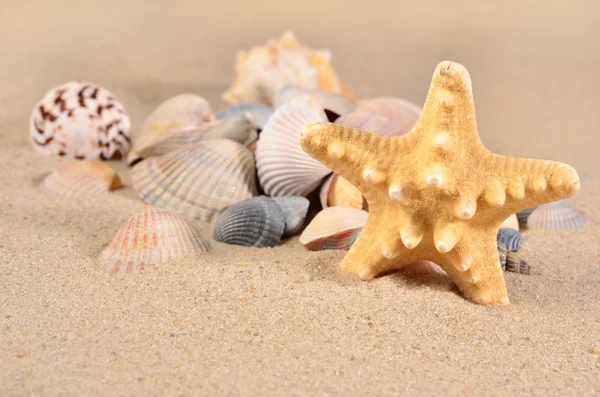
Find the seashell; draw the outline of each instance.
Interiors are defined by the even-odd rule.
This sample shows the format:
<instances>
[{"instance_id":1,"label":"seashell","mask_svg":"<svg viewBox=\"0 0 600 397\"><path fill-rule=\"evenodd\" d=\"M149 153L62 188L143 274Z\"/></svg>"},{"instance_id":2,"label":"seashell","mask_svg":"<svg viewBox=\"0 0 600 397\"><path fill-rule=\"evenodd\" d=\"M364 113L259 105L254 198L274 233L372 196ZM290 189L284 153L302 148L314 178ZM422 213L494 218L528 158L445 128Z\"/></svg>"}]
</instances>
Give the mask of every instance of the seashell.
<instances>
[{"instance_id":1,"label":"seashell","mask_svg":"<svg viewBox=\"0 0 600 397\"><path fill-rule=\"evenodd\" d=\"M509 228L514 230L519 231L519 223L516 214L514 214L510 216L501 224L500 228Z\"/></svg>"},{"instance_id":2,"label":"seashell","mask_svg":"<svg viewBox=\"0 0 600 397\"><path fill-rule=\"evenodd\" d=\"M161 140L167 137L192 127L196 127L213 120L214 118L210 104L202 97L194 94L184 93L172 97L161 103L145 120L141 133L135 137L132 149L127 158L128 164L132 164L141 159L139 152Z\"/></svg>"},{"instance_id":3,"label":"seashell","mask_svg":"<svg viewBox=\"0 0 600 397\"><path fill-rule=\"evenodd\" d=\"M404 134L408 131L398 124L391 121L387 117L363 111L356 111L343 116L342 116L334 122L337 124L358 129L363 131L372 132L380 135L391 136L399 136Z\"/></svg>"},{"instance_id":4,"label":"seashell","mask_svg":"<svg viewBox=\"0 0 600 397\"><path fill-rule=\"evenodd\" d=\"M235 204L227 208L224 212L219 215L213 230L213 238L217 241L229 244L251 247L274 247L280 240L285 228L285 216L280 206L273 199L262 196L249 199Z\"/></svg>"},{"instance_id":5,"label":"seashell","mask_svg":"<svg viewBox=\"0 0 600 397\"><path fill-rule=\"evenodd\" d=\"M573 229L582 226L585 222L585 218L583 214L574 208L569 200L562 200L545 204L539 206L532 212L527 221L528 227L531 229Z\"/></svg>"},{"instance_id":6,"label":"seashell","mask_svg":"<svg viewBox=\"0 0 600 397\"><path fill-rule=\"evenodd\" d=\"M327 121L324 111L310 96L299 96L291 100L276 110L259 137L255 154L259 180L261 185L266 193L271 196L288 196L299 195L306 196L318 186L323 178L331 172L326 166L309 156L300 146L300 133L306 125L315 122Z\"/></svg>"},{"instance_id":7,"label":"seashell","mask_svg":"<svg viewBox=\"0 0 600 397\"><path fill-rule=\"evenodd\" d=\"M40 101L35 106L30 118L30 140L33 147L39 154L65 156L81 159L100 159L105 160L118 157L124 158L130 147L130 120L125 109L112 93L96 84L85 82L70 81L48 91Z\"/></svg>"},{"instance_id":8,"label":"seashell","mask_svg":"<svg viewBox=\"0 0 600 397\"><path fill-rule=\"evenodd\" d=\"M366 112L386 117L390 121L400 126L403 134L408 132L413 128L417 121L421 112L421 108L414 104L404 99L392 97L376 97L358 101L358 106L356 111L361 112Z\"/></svg>"},{"instance_id":9,"label":"seashell","mask_svg":"<svg viewBox=\"0 0 600 397\"><path fill-rule=\"evenodd\" d=\"M499 241L497 241L497 246L499 254L499 260L501 267L503 271L506 271L506 260L508 251L507 247L503 242Z\"/></svg>"},{"instance_id":10,"label":"seashell","mask_svg":"<svg viewBox=\"0 0 600 397\"><path fill-rule=\"evenodd\" d=\"M274 108L270 106L261 103L243 102L232 104L216 112L214 116L218 119L222 119L241 114L249 115L254 122L258 132L262 131L268 120L274 112Z\"/></svg>"},{"instance_id":11,"label":"seashell","mask_svg":"<svg viewBox=\"0 0 600 397\"><path fill-rule=\"evenodd\" d=\"M151 206L148 206L128 219L105 249L100 253L98 263L100 268L109 273L129 273L133 271L143 271L150 267L159 265L174 258L190 254L209 251L209 247L206 241L196 233L187 220L169 211Z\"/></svg>"},{"instance_id":12,"label":"seashell","mask_svg":"<svg viewBox=\"0 0 600 397\"><path fill-rule=\"evenodd\" d=\"M159 157L152 157L137 164L131 171L132 184L141 198L147 203L171 210L179 214L205 221L209 221L228 206L256 195L254 158L251 152L240 144L230 140L219 139L202 141L198 143L180 148Z\"/></svg>"},{"instance_id":13,"label":"seashell","mask_svg":"<svg viewBox=\"0 0 600 397\"><path fill-rule=\"evenodd\" d=\"M439 266L435 263L427 260L421 260L408 264L401 268L402 273L413 276L436 275L447 275L447 273Z\"/></svg>"},{"instance_id":14,"label":"seashell","mask_svg":"<svg viewBox=\"0 0 600 397\"><path fill-rule=\"evenodd\" d=\"M497 235L497 241L503 243L506 247L508 251L514 252L518 252L522 244L522 236L520 232L510 228L499 228Z\"/></svg>"},{"instance_id":15,"label":"seashell","mask_svg":"<svg viewBox=\"0 0 600 397\"><path fill-rule=\"evenodd\" d=\"M537 207L538 206L535 206L518 212L517 211L516 216L517 216L520 228L525 228L527 225L527 220L530 215Z\"/></svg>"},{"instance_id":16,"label":"seashell","mask_svg":"<svg viewBox=\"0 0 600 397\"><path fill-rule=\"evenodd\" d=\"M336 206L334 207L329 207L319 212L304 230L299 239L300 243L310 250L316 251L330 249L349 249L357 238L367 221L368 213L364 210L348 207Z\"/></svg>"},{"instance_id":17,"label":"seashell","mask_svg":"<svg viewBox=\"0 0 600 397\"><path fill-rule=\"evenodd\" d=\"M142 149L137 153L140 157L145 158L159 156L184 146L197 143L204 140L215 139L228 139L239 143L245 146L249 146L256 141L258 135L252 122L247 116L241 114L221 120L215 124L213 123L203 125L178 132L171 136L168 136L148 147Z\"/></svg>"},{"instance_id":18,"label":"seashell","mask_svg":"<svg viewBox=\"0 0 600 397\"><path fill-rule=\"evenodd\" d=\"M334 206L343 206L363 209L364 205L364 199L360 191L346 179L336 174L332 174L323 184L320 191L320 201L323 208Z\"/></svg>"},{"instance_id":19,"label":"seashell","mask_svg":"<svg viewBox=\"0 0 600 397\"><path fill-rule=\"evenodd\" d=\"M289 86L284 86L277 94L275 101L275 107L278 107L282 105L293 98L304 95L308 95L318 103L322 108L334 112L339 115L344 115L353 112L357 105L352 101L343 95L325 92L318 89L305 89Z\"/></svg>"},{"instance_id":20,"label":"seashell","mask_svg":"<svg viewBox=\"0 0 600 397\"><path fill-rule=\"evenodd\" d=\"M270 40L263 46L255 47L247 51L239 51L236 58L236 78L231 88L221 96L227 103L248 102L261 102L272 106L279 90L288 85L304 89L319 89L326 92L339 93L351 99L355 98L351 90L342 83L331 65L331 52L327 50L314 50L298 42L292 32L288 31L283 34L279 40Z\"/></svg>"},{"instance_id":21,"label":"seashell","mask_svg":"<svg viewBox=\"0 0 600 397\"><path fill-rule=\"evenodd\" d=\"M274 197L273 200L280 206L285 217L285 225L284 236L287 237L292 236L300 232L304 225L304 221L306 217L310 203L309 200L301 196L283 196L279 197Z\"/></svg>"},{"instance_id":22,"label":"seashell","mask_svg":"<svg viewBox=\"0 0 600 397\"><path fill-rule=\"evenodd\" d=\"M98 161L78 161L60 168L46 177L40 185L43 190L51 194L68 197L73 197L91 194L100 194L121 188L123 185L116 171L106 164Z\"/></svg>"},{"instance_id":23,"label":"seashell","mask_svg":"<svg viewBox=\"0 0 600 397\"><path fill-rule=\"evenodd\" d=\"M527 275L531 274L531 267L525 260L521 259L519 255L513 252L509 251L508 250L506 258L506 272L513 272Z\"/></svg>"}]
</instances>

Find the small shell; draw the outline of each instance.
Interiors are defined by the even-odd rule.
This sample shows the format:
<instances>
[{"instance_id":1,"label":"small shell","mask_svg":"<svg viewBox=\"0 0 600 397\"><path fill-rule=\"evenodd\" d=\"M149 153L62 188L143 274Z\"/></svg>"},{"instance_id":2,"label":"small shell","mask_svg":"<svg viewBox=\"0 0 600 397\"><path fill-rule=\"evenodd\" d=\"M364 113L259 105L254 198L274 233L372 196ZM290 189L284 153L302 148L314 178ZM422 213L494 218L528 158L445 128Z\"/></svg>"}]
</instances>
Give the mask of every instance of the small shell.
<instances>
[{"instance_id":1,"label":"small shell","mask_svg":"<svg viewBox=\"0 0 600 397\"><path fill-rule=\"evenodd\" d=\"M142 149L137 153L140 157L144 158L160 156L174 150L187 145L197 143L204 140L215 139L228 139L239 143L245 146L251 145L259 137L250 119L244 115L237 115L221 120L215 124L211 123L181 131L171 136L166 137L152 145Z\"/></svg>"},{"instance_id":2,"label":"small shell","mask_svg":"<svg viewBox=\"0 0 600 397\"><path fill-rule=\"evenodd\" d=\"M522 236L520 232L513 229L507 228L499 228L497 235L497 241L503 243L506 247L508 251L514 252L518 252L522 244Z\"/></svg>"},{"instance_id":3,"label":"small shell","mask_svg":"<svg viewBox=\"0 0 600 397\"><path fill-rule=\"evenodd\" d=\"M344 115L352 112L356 108L356 104L343 95L325 92L318 89L303 89L290 86L286 86L280 90L277 94L275 102L275 107L279 107L293 98L303 95L308 95L313 99L323 108L331 111L339 115Z\"/></svg>"},{"instance_id":4,"label":"small shell","mask_svg":"<svg viewBox=\"0 0 600 397\"><path fill-rule=\"evenodd\" d=\"M310 203L309 200L301 196L282 196L273 198L276 203L280 206L285 217L285 224L284 237L293 236L301 231L307 214Z\"/></svg>"},{"instance_id":5,"label":"small shell","mask_svg":"<svg viewBox=\"0 0 600 397\"><path fill-rule=\"evenodd\" d=\"M519 227L523 229L527 227L527 220L531 214L537 207L538 206L525 209L516 213L517 219L518 217Z\"/></svg>"},{"instance_id":6,"label":"small shell","mask_svg":"<svg viewBox=\"0 0 600 397\"><path fill-rule=\"evenodd\" d=\"M502 242L501 241L497 241L497 246L499 254L499 261L501 265L502 270L506 271L506 262L508 250L506 245Z\"/></svg>"},{"instance_id":7,"label":"small shell","mask_svg":"<svg viewBox=\"0 0 600 397\"><path fill-rule=\"evenodd\" d=\"M399 136L404 134L408 131L396 123L383 116L363 111L357 111L345 115L336 120L335 123L348 127L355 128L364 131L386 136Z\"/></svg>"},{"instance_id":8,"label":"small shell","mask_svg":"<svg viewBox=\"0 0 600 397\"><path fill-rule=\"evenodd\" d=\"M98 161L78 161L60 168L46 177L40 184L41 188L49 193L61 196L70 197L80 196L90 194L100 194L121 188L123 185L116 171L106 164Z\"/></svg>"},{"instance_id":9,"label":"small shell","mask_svg":"<svg viewBox=\"0 0 600 397\"><path fill-rule=\"evenodd\" d=\"M274 103L275 96L280 89L287 85L308 89L320 89L327 92L339 93L354 100L354 95L351 90L342 83L331 65L331 52L327 50L314 50L298 42L292 32L288 31L283 34L279 40L270 40L263 46L255 47L247 51L239 51L236 58L236 78L231 88L221 96L227 103L248 102L260 102L270 105Z\"/></svg>"},{"instance_id":10,"label":"small shell","mask_svg":"<svg viewBox=\"0 0 600 397\"><path fill-rule=\"evenodd\" d=\"M46 155L56 155L73 157L79 159L100 159L105 160L117 157L125 158L130 146L130 120L122 104L109 91L93 83L70 81L47 92L43 98L36 105L30 117L30 140L33 147L37 152Z\"/></svg>"},{"instance_id":11,"label":"small shell","mask_svg":"<svg viewBox=\"0 0 600 397\"><path fill-rule=\"evenodd\" d=\"M159 157L152 157L139 163L132 169L131 176L133 186L145 202L167 209L188 217L209 221L228 206L257 195L253 154L245 147L232 140L219 140L208 140L180 148Z\"/></svg>"},{"instance_id":12,"label":"small shell","mask_svg":"<svg viewBox=\"0 0 600 397\"><path fill-rule=\"evenodd\" d=\"M509 217L501 224L500 228L509 228L514 230L519 231L519 223L516 214L514 214Z\"/></svg>"},{"instance_id":13,"label":"small shell","mask_svg":"<svg viewBox=\"0 0 600 397\"><path fill-rule=\"evenodd\" d=\"M299 241L307 248L315 251L329 249L349 249L357 238L366 223L368 216L367 211L348 207L337 206L327 208L319 212L304 230L300 237Z\"/></svg>"},{"instance_id":14,"label":"small shell","mask_svg":"<svg viewBox=\"0 0 600 397\"><path fill-rule=\"evenodd\" d=\"M269 119L274 112L275 109L270 106L261 103L243 102L230 105L216 112L214 116L218 119L222 119L241 114L250 115L254 121L259 132L263 130Z\"/></svg>"},{"instance_id":15,"label":"small shell","mask_svg":"<svg viewBox=\"0 0 600 397\"><path fill-rule=\"evenodd\" d=\"M574 208L569 200L562 200L538 206L531 214L527 221L528 227L531 229L573 229L582 226L585 222L585 218L583 214Z\"/></svg>"},{"instance_id":16,"label":"small shell","mask_svg":"<svg viewBox=\"0 0 600 397\"><path fill-rule=\"evenodd\" d=\"M527 275L531 274L531 267L525 260L521 259L519 255L513 252L508 251L506 259L506 272L513 272Z\"/></svg>"},{"instance_id":17,"label":"small shell","mask_svg":"<svg viewBox=\"0 0 600 397\"><path fill-rule=\"evenodd\" d=\"M280 240L285 227L285 216L280 207L273 199L266 197L257 197L234 204L223 211L219 216L213 229L213 238L217 241L229 244L261 248L275 246Z\"/></svg>"},{"instance_id":18,"label":"small shell","mask_svg":"<svg viewBox=\"0 0 600 397\"><path fill-rule=\"evenodd\" d=\"M436 275L447 275L447 273L439 266L435 263L427 260L421 260L408 264L401 268L402 273L413 276Z\"/></svg>"},{"instance_id":19,"label":"small shell","mask_svg":"<svg viewBox=\"0 0 600 397\"><path fill-rule=\"evenodd\" d=\"M163 102L146 118L141 133L135 136L133 146L127 159L128 164L132 164L141 159L139 152L148 147L165 138L174 134L190 128L199 126L214 119L210 104L202 97L194 94L184 93L170 98Z\"/></svg>"},{"instance_id":20,"label":"small shell","mask_svg":"<svg viewBox=\"0 0 600 397\"><path fill-rule=\"evenodd\" d=\"M327 121L324 111L310 96L299 96L291 100L276 110L275 114L271 118L258 138L256 153L256 162L260 183L266 193L271 196L284 196L299 195L306 196L318 186L323 178L331 172L327 167L304 152L300 145L300 133L309 123Z\"/></svg>"},{"instance_id":21,"label":"small shell","mask_svg":"<svg viewBox=\"0 0 600 397\"><path fill-rule=\"evenodd\" d=\"M416 105L401 98L387 97L376 97L358 101L358 106L356 110L359 112L366 112L386 117L390 121L395 123L401 127L402 133L407 133L413 128L417 121L421 112L421 108Z\"/></svg>"},{"instance_id":22,"label":"small shell","mask_svg":"<svg viewBox=\"0 0 600 397\"><path fill-rule=\"evenodd\" d=\"M320 201L323 208L334 206L343 206L363 209L364 205L364 200L362 194L357 188L344 178L336 174L332 174L325 182L322 186L320 192Z\"/></svg>"},{"instance_id":23,"label":"small shell","mask_svg":"<svg viewBox=\"0 0 600 397\"><path fill-rule=\"evenodd\" d=\"M128 273L134 271L142 271L149 267L159 265L177 257L194 253L210 251L206 241L195 233L193 228L185 219L168 211L150 206L146 208L129 218L127 222L122 226L109 244L100 254L98 263L100 268L109 273Z\"/></svg>"}]
</instances>

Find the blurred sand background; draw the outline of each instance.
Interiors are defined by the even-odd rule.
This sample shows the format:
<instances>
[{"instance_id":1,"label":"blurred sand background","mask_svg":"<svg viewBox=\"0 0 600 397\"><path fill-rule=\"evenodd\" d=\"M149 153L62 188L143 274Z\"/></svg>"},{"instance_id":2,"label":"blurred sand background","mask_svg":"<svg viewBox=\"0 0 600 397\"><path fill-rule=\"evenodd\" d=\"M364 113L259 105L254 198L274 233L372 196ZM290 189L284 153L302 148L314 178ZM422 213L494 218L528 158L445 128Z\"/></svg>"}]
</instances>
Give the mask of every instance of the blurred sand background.
<instances>
[{"instance_id":1,"label":"blurred sand background","mask_svg":"<svg viewBox=\"0 0 600 397\"><path fill-rule=\"evenodd\" d=\"M600 145L600 5L594 0L565 2L393 1L160 1L144 0L65 1L0 0L0 396L201 395L600 395L600 357L591 351L600 344L600 174L598 156ZM367 283L337 270L344 251L306 252L295 238L274 249L247 249L213 243L215 253L179 260L142 275L111 277L95 269L94 258L120 225L142 205L130 187L98 202L49 198L37 187L40 177L70 160L38 156L29 145L27 123L31 108L49 88L71 79L94 81L112 91L128 107L134 127L163 99L186 90L205 96L217 109L224 105L218 97L233 78L235 52L279 36L285 29L293 29L300 40L312 46L331 48L338 73L362 96L400 95L422 106L435 64L446 59L464 64L471 74L482 141L492 151L506 155L551 159L572 164L580 174L583 189L572 201L589 219L582 229L567 232L527 231L523 255L533 267L534 275L505 274L512 305L505 308L477 306L462 299L446 277L416 279L396 273ZM126 166L113 162L127 184L129 177ZM199 226L204 237L210 238L210 227Z\"/></svg>"}]
</instances>

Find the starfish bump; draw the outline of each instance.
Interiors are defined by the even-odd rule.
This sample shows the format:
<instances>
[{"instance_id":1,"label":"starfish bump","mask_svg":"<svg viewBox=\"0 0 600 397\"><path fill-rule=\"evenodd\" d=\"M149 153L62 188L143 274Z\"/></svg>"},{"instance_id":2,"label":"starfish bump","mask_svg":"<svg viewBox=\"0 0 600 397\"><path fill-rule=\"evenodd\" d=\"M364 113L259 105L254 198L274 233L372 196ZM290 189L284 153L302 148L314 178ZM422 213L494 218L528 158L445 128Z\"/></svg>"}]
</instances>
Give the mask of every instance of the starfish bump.
<instances>
[{"instance_id":1,"label":"starfish bump","mask_svg":"<svg viewBox=\"0 0 600 397\"><path fill-rule=\"evenodd\" d=\"M398 269L417 260L430 260L438 264L448 273L465 297L477 303L507 305L509 300L499 260L496 242L497 229L506 218L519 210L572 196L578 192L580 185L576 171L568 165L550 161L512 158L491 153L481 142L477 128L470 76L464 66L444 60L435 70L423 110L414 128L406 135L395 137L382 136L330 123L316 123L307 126L301 133L300 143L305 151L357 187L368 202L369 218L360 235L342 262L340 267L366 280Z\"/></svg>"}]
</instances>

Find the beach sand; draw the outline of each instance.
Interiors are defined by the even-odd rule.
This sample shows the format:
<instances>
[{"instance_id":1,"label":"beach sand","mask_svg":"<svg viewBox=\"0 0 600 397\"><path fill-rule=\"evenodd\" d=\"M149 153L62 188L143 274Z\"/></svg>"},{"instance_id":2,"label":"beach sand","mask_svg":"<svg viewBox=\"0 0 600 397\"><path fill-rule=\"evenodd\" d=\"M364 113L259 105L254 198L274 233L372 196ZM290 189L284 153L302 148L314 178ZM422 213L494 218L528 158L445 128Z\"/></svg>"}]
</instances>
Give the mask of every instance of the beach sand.
<instances>
[{"instance_id":1,"label":"beach sand","mask_svg":"<svg viewBox=\"0 0 600 397\"><path fill-rule=\"evenodd\" d=\"M332 1L283 2L106 0L102 1L1 1L0 7L0 396L250 395L560 395L583 396L600 395L600 355L592 353L600 344L600 179L599 160L600 93L599 74L600 9L595 1L578 1L568 8L547 2L505 2L504 8L473 1L456 2ZM366 283L337 269L344 251L307 252L294 238L273 249L241 248L212 242L214 252L176 260L142 275L110 276L96 269L95 257L128 217L144 206L130 185L129 169L122 163L112 162L128 187L96 201L49 197L38 188L39 178L71 160L37 155L28 142L29 111L49 88L72 79L93 81L111 90L128 108L136 133L142 120L162 99L186 91L202 94L217 108L224 105L218 97L233 79L235 52L278 36L287 28L295 31L300 40L313 46L331 48L337 71L361 97L380 95L402 96L422 106L434 67L445 58L464 64L471 73L481 139L491 151L506 155L548 159L569 163L579 171L582 189L571 201L587 216L586 226L574 231L526 231L523 255L533 268L533 275L505 274L511 304L504 308L479 306L464 300L446 277L411 278L398 272ZM197 225L202 235L210 240L210 226Z\"/></svg>"}]
</instances>

